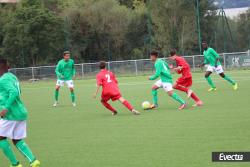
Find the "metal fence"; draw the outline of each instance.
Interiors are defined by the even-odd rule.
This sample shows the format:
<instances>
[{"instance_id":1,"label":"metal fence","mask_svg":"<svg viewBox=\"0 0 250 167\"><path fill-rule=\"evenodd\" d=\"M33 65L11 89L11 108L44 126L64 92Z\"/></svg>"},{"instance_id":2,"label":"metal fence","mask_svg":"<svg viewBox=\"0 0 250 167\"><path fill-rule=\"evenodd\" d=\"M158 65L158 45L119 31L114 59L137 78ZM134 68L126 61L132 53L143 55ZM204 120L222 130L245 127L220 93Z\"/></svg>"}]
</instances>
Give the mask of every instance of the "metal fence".
<instances>
[{"instance_id":1,"label":"metal fence","mask_svg":"<svg viewBox=\"0 0 250 167\"><path fill-rule=\"evenodd\" d=\"M151 73L154 71L153 65L149 59L142 59L138 60L114 61L108 62L108 69L114 72L119 76L130 76L143 75ZM17 75L20 80L32 80L30 81L39 80L52 79L56 78L55 71L56 66L40 66L38 67L16 68L10 69L10 71ZM221 62L225 69L250 69L250 50L246 52L224 53L220 54L221 58ZM94 78L96 74L97 74L99 70L98 63L85 63L81 64L76 64L75 66L77 74L77 78L82 79L90 78ZM198 65L202 63L205 58L201 55L195 55L191 56L184 56L184 57L190 65L193 71L201 71L201 68L198 68ZM169 61L173 64L174 62Z\"/></svg>"}]
</instances>

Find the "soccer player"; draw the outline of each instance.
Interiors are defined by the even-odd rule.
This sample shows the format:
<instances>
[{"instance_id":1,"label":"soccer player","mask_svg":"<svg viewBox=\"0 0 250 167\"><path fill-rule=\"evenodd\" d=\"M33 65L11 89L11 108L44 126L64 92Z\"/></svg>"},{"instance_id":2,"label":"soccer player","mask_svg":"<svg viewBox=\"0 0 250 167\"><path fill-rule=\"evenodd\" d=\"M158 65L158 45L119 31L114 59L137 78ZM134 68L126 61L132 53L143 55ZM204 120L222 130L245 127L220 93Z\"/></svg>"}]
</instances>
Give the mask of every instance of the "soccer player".
<instances>
[{"instance_id":1,"label":"soccer player","mask_svg":"<svg viewBox=\"0 0 250 167\"><path fill-rule=\"evenodd\" d=\"M74 107L76 106L74 89L73 78L75 78L76 71L75 69L74 62L70 57L70 53L69 51L65 51L63 54L63 59L58 62L57 66L55 71L57 76L57 81L55 91L55 102L53 106L55 107L58 105L59 91L60 87L65 85L63 84L66 83L70 91L71 95L72 104Z\"/></svg>"},{"instance_id":2,"label":"soccer player","mask_svg":"<svg viewBox=\"0 0 250 167\"><path fill-rule=\"evenodd\" d=\"M163 88L167 93L168 95L181 104L179 108L180 111L186 107L186 102L179 96L175 93L173 91L172 82L172 78L169 66L167 62L162 60L158 58L158 52L153 51L152 53L151 51L150 58L151 60L154 64L156 70L155 74L149 77L148 79L151 80L156 80L159 76L160 78L160 80L159 80L154 84L152 88L152 92L154 104L150 107L151 109L159 107L158 106L158 102L157 91L159 88Z\"/></svg>"},{"instance_id":3,"label":"soccer player","mask_svg":"<svg viewBox=\"0 0 250 167\"><path fill-rule=\"evenodd\" d=\"M26 136L26 122L28 114L26 109L20 98L20 91L19 82L15 75L9 72L8 71L8 67L7 60L3 59L0 59L0 118L0 149L6 157L10 162L12 167L22 167L22 166L17 159L7 139L11 139L16 148L25 156L30 163L30 167L40 167L40 162L36 158L24 140Z\"/></svg>"},{"instance_id":4,"label":"soccer player","mask_svg":"<svg viewBox=\"0 0 250 167\"><path fill-rule=\"evenodd\" d=\"M192 106L202 106L203 104L203 103L194 92L190 89L192 85L192 76L189 64L186 61L183 57L177 55L175 49L172 49L170 53L170 59L176 62L176 66L174 69L178 74L182 74L183 75L179 78L178 79L174 85L173 88L187 93L189 99L190 96L195 102L196 103Z\"/></svg>"},{"instance_id":5,"label":"soccer player","mask_svg":"<svg viewBox=\"0 0 250 167\"><path fill-rule=\"evenodd\" d=\"M97 89L94 95L94 97L95 99L99 91L100 87L102 87L102 91L101 100L102 105L112 112L112 115L117 115L117 110L112 107L108 102L111 98L112 101L116 101L118 100L129 110L133 113L133 114L138 115L141 113L139 112L133 108L129 102L123 98L118 87L118 82L114 74L106 69L106 63L105 61L101 61L99 65L100 69L100 72L97 74L96 79L97 85Z\"/></svg>"},{"instance_id":6,"label":"soccer player","mask_svg":"<svg viewBox=\"0 0 250 167\"><path fill-rule=\"evenodd\" d=\"M236 90L238 89L238 84L228 76L224 74L224 72L221 64L219 59L219 55L213 48L209 47L208 46L207 42L203 41L205 42L202 42L202 46L204 50L203 55L204 53L204 63L199 66L209 65L208 66L205 75L205 77L207 81L210 86L210 89L207 91L216 91L217 89L215 85L210 76L214 71L231 84L233 85L233 89Z\"/></svg>"}]
</instances>

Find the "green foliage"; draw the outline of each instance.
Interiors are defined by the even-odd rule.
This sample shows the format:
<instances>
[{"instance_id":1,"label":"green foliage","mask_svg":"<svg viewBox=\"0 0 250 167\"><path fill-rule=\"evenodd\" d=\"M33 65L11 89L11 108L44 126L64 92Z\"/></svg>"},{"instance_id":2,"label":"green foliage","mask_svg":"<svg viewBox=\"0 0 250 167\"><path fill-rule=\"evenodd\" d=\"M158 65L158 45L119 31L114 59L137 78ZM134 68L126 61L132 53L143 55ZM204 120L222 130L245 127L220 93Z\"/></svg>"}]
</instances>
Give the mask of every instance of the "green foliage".
<instances>
[{"instance_id":1,"label":"green foliage","mask_svg":"<svg viewBox=\"0 0 250 167\"><path fill-rule=\"evenodd\" d=\"M242 46L242 48L246 50L249 49L250 49L250 31L249 33L250 27L250 9L244 14L240 15L238 26L238 31L239 35L237 41L238 45Z\"/></svg>"},{"instance_id":2,"label":"green foliage","mask_svg":"<svg viewBox=\"0 0 250 167\"><path fill-rule=\"evenodd\" d=\"M3 54L8 57L9 61L17 66L24 66L35 65L45 63L52 60L55 60L55 56L59 54L62 50L62 44L63 40L62 31L62 20L47 9L43 7L39 1L32 1L26 0L21 3L17 8L14 13L11 14L3 28L4 33L3 46Z\"/></svg>"},{"instance_id":3,"label":"green foliage","mask_svg":"<svg viewBox=\"0 0 250 167\"><path fill-rule=\"evenodd\" d=\"M197 34L196 13L196 0L104 0L43 0L39 1L27 0L22 0L22 2L16 5L0 5L0 53L9 59L13 66L21 67L26 66L48 64L54 64L61 54L63 50L71 50L73 58L78 62L86 62L104 60L119 60L141 58L148 58L149 51L153 49L157 49L164 53L168 53L170 48L177 48L181 54L198 54L199 50ZM215 5L212 0L200 0L200 14L202 38L211 42L212 46L223 52L223 47L222 28L217 26L218 18ZM249 22L247 18L243 16L236 20L229 20L235 40L240 43L236 50L241 50L249 48ZM229 51L235 51L231 44ZM219 34L215 42L215 33Z\"/></svg>"}]
</instances>

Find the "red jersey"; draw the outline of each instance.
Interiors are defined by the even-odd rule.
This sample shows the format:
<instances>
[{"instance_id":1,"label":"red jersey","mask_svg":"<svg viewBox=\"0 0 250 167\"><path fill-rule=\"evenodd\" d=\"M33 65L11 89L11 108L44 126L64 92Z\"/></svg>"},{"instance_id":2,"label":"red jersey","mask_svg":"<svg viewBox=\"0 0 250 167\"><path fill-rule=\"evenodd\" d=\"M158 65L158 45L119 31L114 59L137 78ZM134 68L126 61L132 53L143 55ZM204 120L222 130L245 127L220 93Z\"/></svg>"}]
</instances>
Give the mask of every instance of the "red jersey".
<instances>
[{"instance_id":1,"label":"red jersey","mask_svg":"<svg viewBox=\"0 0 250 167\"><path fill-rule=\"evenodd\" d=\"M180 75L181 73L183 78L188 78L192 77L192 76L189 64L187 62L183 57L177 56L175 60L176 61L176 65L180 67L181 67L183 68L179 71L178 72Z\"/></svg>"},{"instance_id":2,"label":"red jersey","mask_svg":"<svg viewBox=\"0 0 250 167\"><path fill-rule=\"evenodd\" d=\"M105 69L101 70L97 75L96 78L97 84L98 86L102 86L102 94L119 93L120 93L118 86L118 81L117 81L115 76L112 72Z\"/></svg>"}]
</instances>

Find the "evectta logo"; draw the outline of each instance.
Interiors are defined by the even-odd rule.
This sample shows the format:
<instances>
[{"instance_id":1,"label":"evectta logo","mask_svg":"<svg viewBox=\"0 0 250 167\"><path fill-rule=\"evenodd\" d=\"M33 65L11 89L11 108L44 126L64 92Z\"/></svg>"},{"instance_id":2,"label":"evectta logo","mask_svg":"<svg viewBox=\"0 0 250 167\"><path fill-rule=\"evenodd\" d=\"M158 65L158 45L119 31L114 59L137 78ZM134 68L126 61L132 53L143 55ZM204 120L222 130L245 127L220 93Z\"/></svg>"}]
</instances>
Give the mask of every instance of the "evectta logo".
<instances>
[{"instance_id":1,"label":"evectta logo","mask_svg":"<svg viewBox=\"0 0 250 167\"><path fill-rule=\"evenodd\" d=\"M212 155L212 161L215 162L250 162L250 152L213 152Z\"/></svg>"}]
</instances>

